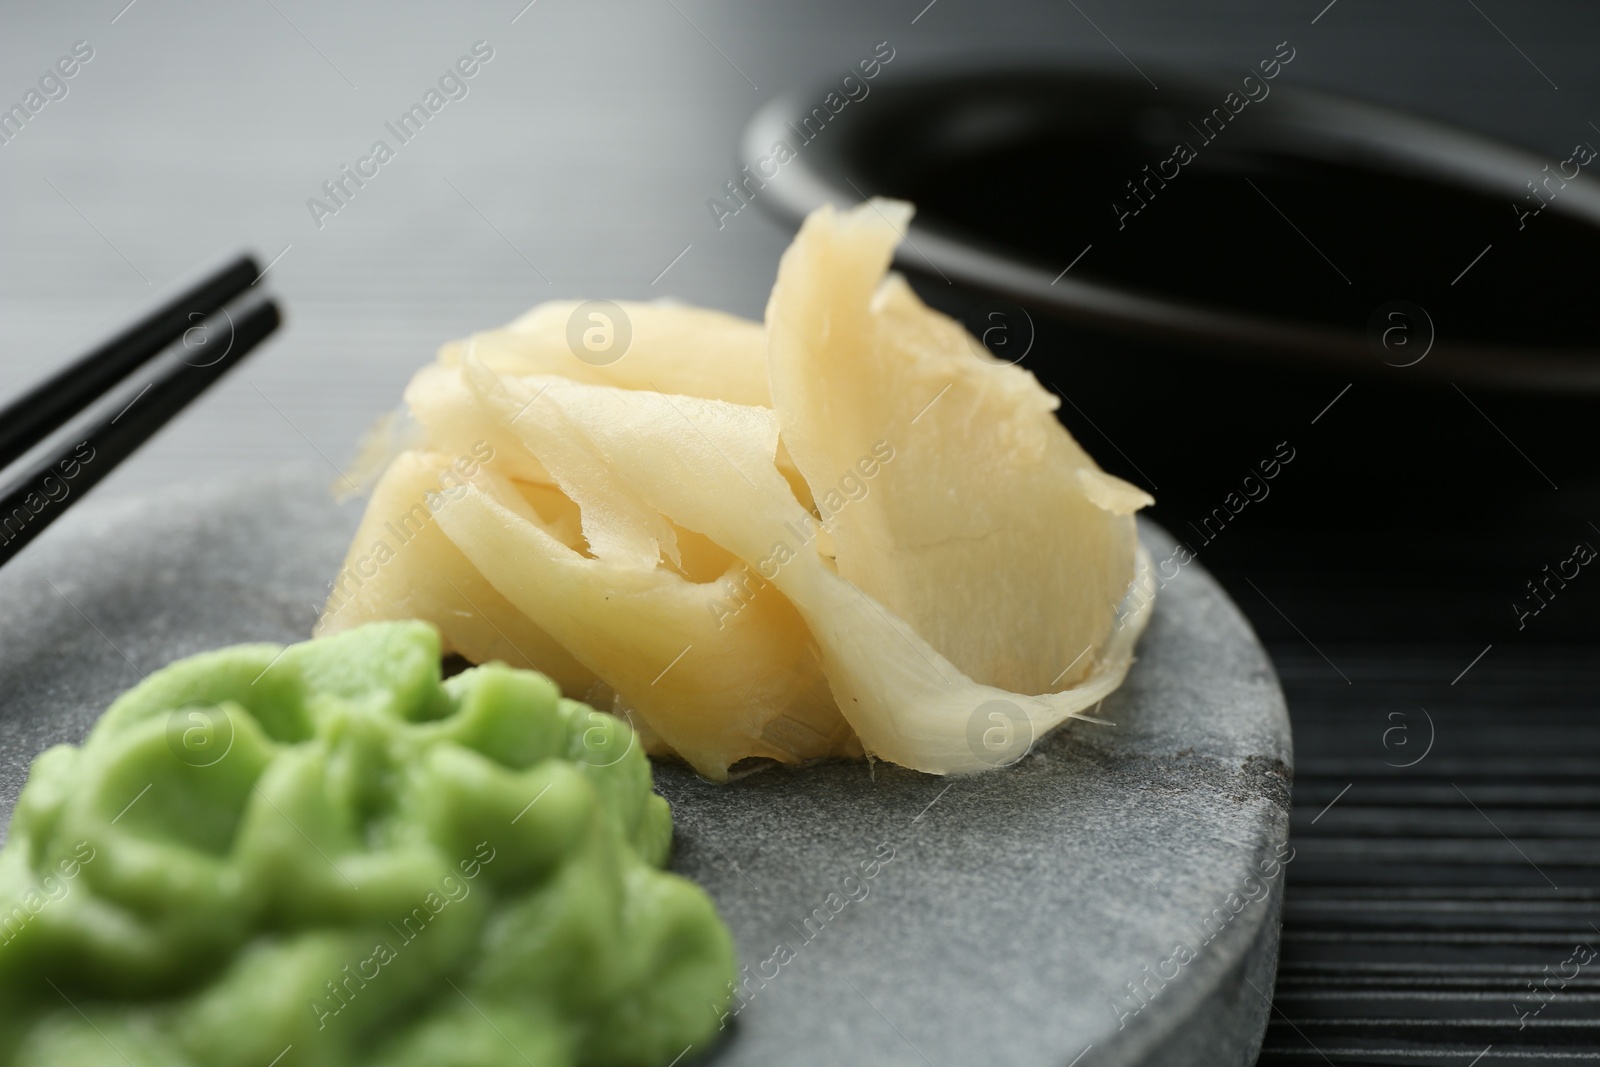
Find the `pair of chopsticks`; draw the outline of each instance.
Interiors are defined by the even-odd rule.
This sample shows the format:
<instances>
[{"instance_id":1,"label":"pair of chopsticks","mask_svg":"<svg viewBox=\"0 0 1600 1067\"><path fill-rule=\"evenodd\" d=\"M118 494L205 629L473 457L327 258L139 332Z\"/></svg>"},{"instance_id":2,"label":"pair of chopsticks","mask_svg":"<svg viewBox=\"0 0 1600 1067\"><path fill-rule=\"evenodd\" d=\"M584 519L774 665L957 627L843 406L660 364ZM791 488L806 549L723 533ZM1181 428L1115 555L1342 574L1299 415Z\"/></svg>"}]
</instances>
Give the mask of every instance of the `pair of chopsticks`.
<instances>
[{"instance_id":1,"label":"pair of chopsticks","mask_svg":"<svg viewBox=\"0 0 1600 1067\"><path fill-rule=\"evenodd\" d=\"M252 256L240 255L182 285L136 321L0 409L0 472L41 445L114 388L170 349L171 357L145 372L143 386L118 410L105 412L48 455L35 460L0 485L0 566L13 557L79 498L274 331L281 322L280 310L264 292L251 290L261 273Z\"/></svg>"}]
</instances>

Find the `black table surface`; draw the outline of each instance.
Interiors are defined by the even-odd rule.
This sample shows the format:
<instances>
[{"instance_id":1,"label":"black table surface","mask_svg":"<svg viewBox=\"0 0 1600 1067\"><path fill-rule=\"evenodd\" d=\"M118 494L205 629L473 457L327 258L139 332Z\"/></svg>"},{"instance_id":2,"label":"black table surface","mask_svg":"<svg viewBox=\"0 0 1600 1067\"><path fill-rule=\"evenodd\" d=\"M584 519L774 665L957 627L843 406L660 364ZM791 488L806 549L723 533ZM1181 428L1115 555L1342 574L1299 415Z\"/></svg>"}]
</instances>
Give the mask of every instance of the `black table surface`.
<instances>
[{"instance_id":1,"label":"black table surface","mask_svg":"<svg viewBox=\"0 0 1600 1067\"><path fill-rule=\"evenodd\" d=\"M316 460L336 479L364 425L395 405L404 381L443 342L557 296L675 297L757 317L789 231L754 208L719 221L706 204L736 172L735 142L752 112L778 94L843 74L887 43L895 57L881 77L955 60L1048 58L1243 69L1287 40L1298 52L1284 79L1396 105L1563 157L1574 141L1600 137L1600 10L1583 2L1512 4L1503 0L1045 3L907 0L903 3L511 0L461 4L99 0L85 5L7 5L0 17L0 105L17 104L76 43L91 54L0 152L0 395L22 388L149 302L155 291L221 250L254 248L289 314L281 335L95 491L110 496ZM1563 592L1559 619L1529 640L1444 624L1397 636L1394 613L1425 599L1436 621L1489 585L1437 575L1337 597L1337 583L1307 583L1294 555L1220 571L1276 653L1297 730L1296 861L1291 867L1281 975L1262 1062L1496 1063L1600 1060L1600 963L1573 963L1598 944L1596 656L1578 619L1593 618L1600 577ZM474 45L488 57L447 105L335 214L316 219L307 202L357 160Z\"/></svg>"}]
</instances>

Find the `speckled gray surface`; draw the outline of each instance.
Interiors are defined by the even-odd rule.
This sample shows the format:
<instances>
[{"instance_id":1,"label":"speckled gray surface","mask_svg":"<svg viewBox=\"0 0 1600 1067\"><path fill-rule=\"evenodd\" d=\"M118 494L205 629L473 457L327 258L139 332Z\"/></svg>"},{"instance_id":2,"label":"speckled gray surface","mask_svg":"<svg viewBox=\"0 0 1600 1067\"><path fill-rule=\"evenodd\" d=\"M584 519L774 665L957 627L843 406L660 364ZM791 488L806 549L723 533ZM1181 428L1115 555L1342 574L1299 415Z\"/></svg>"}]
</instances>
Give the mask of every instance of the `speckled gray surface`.
<instances>
[{"instance_id":1,"label":"speckled gray surface","mask_svg":"<svg viewBox=\"0 0 1600 1067\"><path fill-rule=\"evenodd\" d=\"M709 784L676 766L657 766L658 785L678 813L676 869L702 882L718 901L748 969L747 997L711 1059L720 1066L838 1063L1084 1067L1131 1064L1250 1064L1270 1007L1283 874L1261 880L1286 839L1291 749L1284 702L1268 660L1236 609L1194 563L1166 585L1129 682L1099 711L1116 726L1076 723L1044 740L1015 767L983 776L945 780L885 766L843 763L755 774L728 787ZM78 740L114 695L173 658L232 642L303 639L359 512L329 503L319 471L293 471L267 481L184 490L101 506L86 500L0 574L0 803L8 816L32 758L50 743ZM1149 526L1142 533L1159 560L1169 539Z\"/></svg>"}]
</instances>

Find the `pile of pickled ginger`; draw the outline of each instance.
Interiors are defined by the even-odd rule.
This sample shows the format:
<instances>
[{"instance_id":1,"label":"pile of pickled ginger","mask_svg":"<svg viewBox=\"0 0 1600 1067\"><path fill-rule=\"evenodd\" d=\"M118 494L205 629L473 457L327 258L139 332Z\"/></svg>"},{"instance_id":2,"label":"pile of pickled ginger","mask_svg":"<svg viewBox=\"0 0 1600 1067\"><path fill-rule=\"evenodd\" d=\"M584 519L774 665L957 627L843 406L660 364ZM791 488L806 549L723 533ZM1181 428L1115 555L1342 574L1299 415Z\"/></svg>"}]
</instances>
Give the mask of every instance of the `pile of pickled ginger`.
<instances>
[{"instance_id":1,"label":"pile of pickled ginger","mask_svg":"<svg viewBox=\"0 0 1600 1067\"><path fill-rule=\"evenodd\" d=\"M910 205L878 199L845 212L825 207L810 215L782 259L763 324L673 303L550 302L507 325L446 346L408 385L404 410L378 436L382 470L318 628L325 635L378 619L424 619L440 629L446 648L475 663L496 660L545 672L569 695L628 718L651 754L675 754L714 780L749 759L789 762L862 754L935 774L978 771L1013 762L1050 729L1089 711L1122 683L1151 608L1149 565L1137 540L1134 512L1152 502L1144 492L1102 471L1055 418L1060 399L1025 370L996 359L957 322L927 307L889 266L911 216Z\"/></svg>"}]
</instances>

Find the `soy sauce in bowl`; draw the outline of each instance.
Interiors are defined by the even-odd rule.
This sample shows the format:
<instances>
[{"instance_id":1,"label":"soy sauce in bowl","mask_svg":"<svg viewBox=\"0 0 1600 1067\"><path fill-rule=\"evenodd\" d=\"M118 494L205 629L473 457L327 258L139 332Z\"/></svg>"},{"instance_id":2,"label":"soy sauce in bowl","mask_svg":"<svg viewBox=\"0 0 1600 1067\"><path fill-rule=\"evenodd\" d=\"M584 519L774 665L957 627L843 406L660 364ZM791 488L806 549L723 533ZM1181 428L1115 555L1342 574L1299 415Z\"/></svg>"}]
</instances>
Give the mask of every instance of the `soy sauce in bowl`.
<instances>
[{"instance_id":1,"label":"soy sauce in bowl","mask_svg":"<svg viewBox=\"0 0 1600 1067\"><path fill-rule=\"evenodd\" d=\"M903 266L1038 303L1069 319L1115 332L1263 357L1319 360L1371 371L1394 305L1405 305L1412 339L1431 333L1430 361L1417 374L1532 389L1562 386L1600 390L1600 366L1585 286L1600 249L1600 159L1581 132L1567 154L1550 159L1422 119L1260 78L1162 74L1158 93L1136 74L1097 69L1032 69L929 75L881 85L799 153L797 181L786 175L761 192L768 205L795 217L824 198L849 203L865 191L912 199L920 210ZM755 161L785 129L788 105L780 101L758 116L747 135L747 156Z\"/></svg>"},{"instance_id":2,"label":"soy sauce in bowl","mask_svg":"<svg viewBox=\"0 0 1600 1067\"><path fill-rule=\"evenodd\" d=\"M1157 517L1247 599L1263 574L1337 597L1359 587L1371 610L1327 614L1328 634L1345 624L1363 637L1496 632L1513 618L1506 605L1551 553L1597 535L1587 522L1600 513L1600 474L1589 430L1600 418L1600 353L1589 291L1600 248L1600 134L1576 129L1573 147L1550 157L1379 106L1239 75L1151 71L1159 92L1131 70L1042 67L928 71L880 83L811 136L753 199L792 221L824 201L849 206L868 194L907 198L919 211L897 260L925 300L965 321L1002 359L1017 359L1063 398L1059 416L1106 468L1153 491ZM814 93L772 103L747 128L744 156L753 174L776 140L790 140ZM1281 454L1296 456L1267 487L1259 471Z\"/></svg>"}]
</instances>

